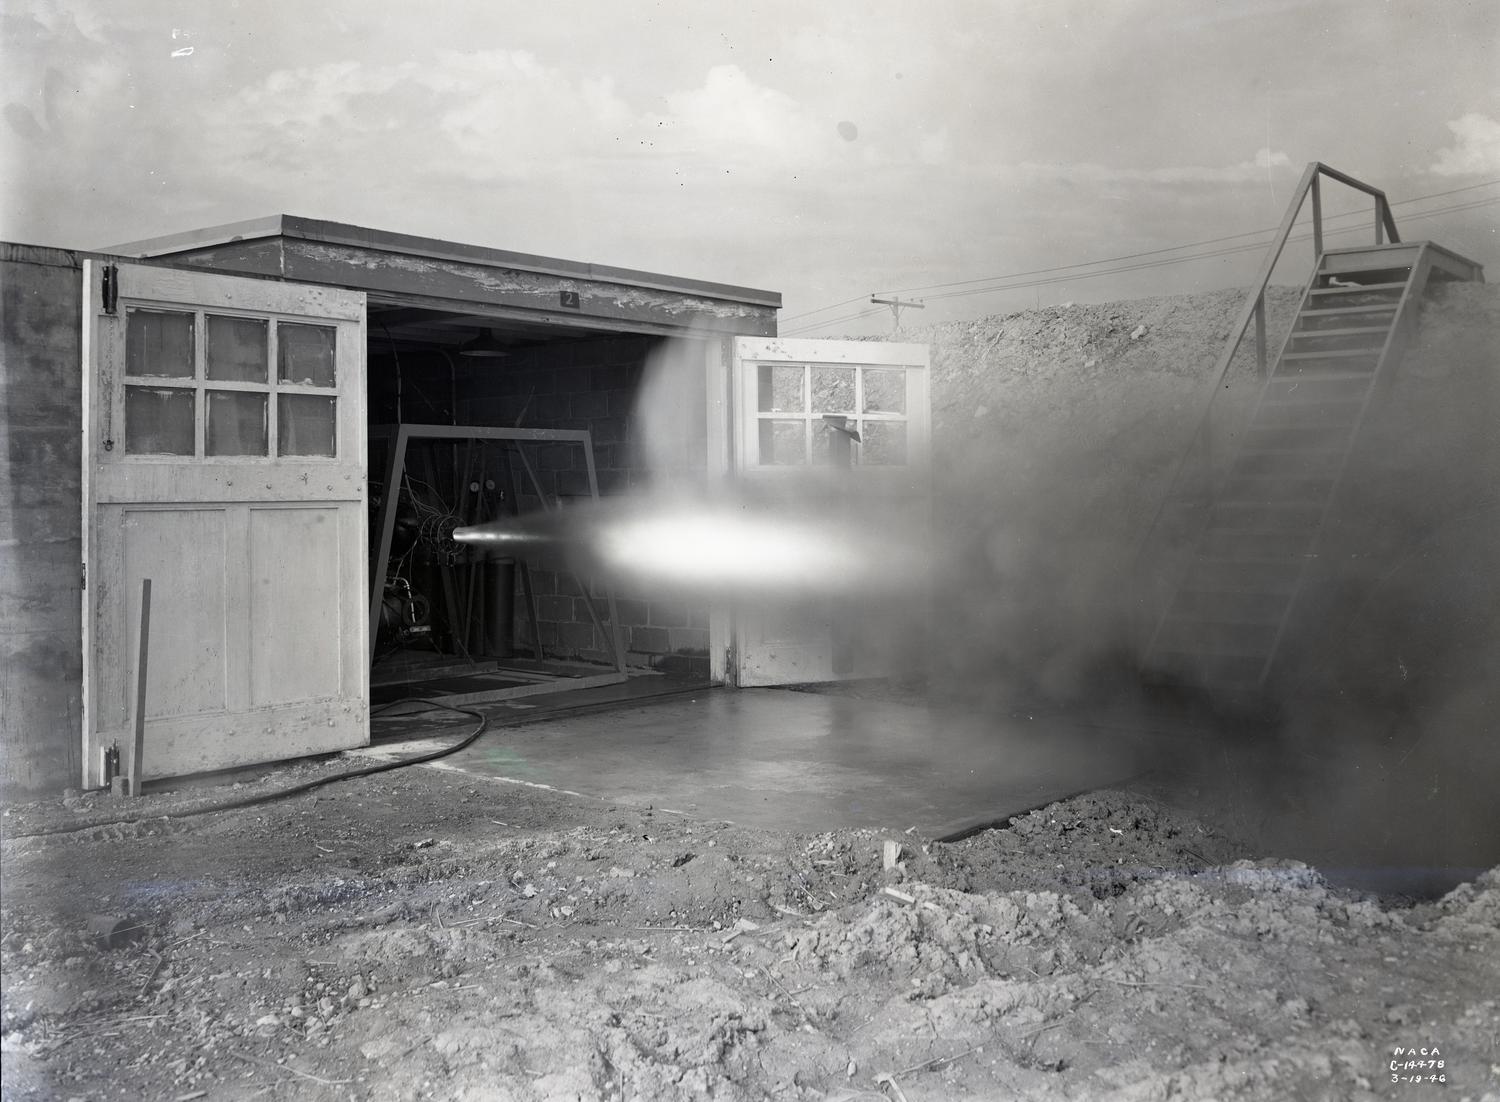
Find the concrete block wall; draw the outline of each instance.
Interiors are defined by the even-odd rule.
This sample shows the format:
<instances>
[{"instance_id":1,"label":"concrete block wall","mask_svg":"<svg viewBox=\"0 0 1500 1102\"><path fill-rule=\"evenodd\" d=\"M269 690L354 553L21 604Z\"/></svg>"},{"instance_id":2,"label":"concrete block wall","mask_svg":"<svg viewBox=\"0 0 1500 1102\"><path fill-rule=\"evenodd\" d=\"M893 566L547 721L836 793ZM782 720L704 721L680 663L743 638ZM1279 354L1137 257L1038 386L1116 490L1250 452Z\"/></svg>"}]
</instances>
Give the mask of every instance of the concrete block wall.
<instances>
[{"instance_id":1,"label":"concrete block wall","mask_svg":"<svg viewBox=\"0 0 1500 1102\"><path fill-rule=\"evenodd\" d=\"M81 649L81 264L75 255L59 250L0 244L0 788L9 793L55 791L80 783L82 654Z\"/></svg>"},{"instance_id":2,"label":"concrete block wall","mask_svg":"<svg viewBox=\"0 0 1500 1102\"><path fill-rule=\"evenodd\" d=\"M470 369L461 382L460 417L464 423L588 430L592 437L600 497L647 493L665 479L699 484L706 475L707 451L706 387L701 342L667 347L655 338L620 336L532 347ZM706 605L686 604L667 595L616 590L617 607L628 663L706 677L708 672L708 610ZM548 655L608 662L609 642L590 617L580 582L553 560L533 563L540 643ZM549 499L584 500L590 497L585 456L576 445L547 444L528 450L538 482ZM530 623L518 593L516 639L522 654L532 644ZM592 591L598 617L608 626L609 611L602 587ZM523 512L540 505L528 484L518 500Z\"/></svg>"}]
</instances>

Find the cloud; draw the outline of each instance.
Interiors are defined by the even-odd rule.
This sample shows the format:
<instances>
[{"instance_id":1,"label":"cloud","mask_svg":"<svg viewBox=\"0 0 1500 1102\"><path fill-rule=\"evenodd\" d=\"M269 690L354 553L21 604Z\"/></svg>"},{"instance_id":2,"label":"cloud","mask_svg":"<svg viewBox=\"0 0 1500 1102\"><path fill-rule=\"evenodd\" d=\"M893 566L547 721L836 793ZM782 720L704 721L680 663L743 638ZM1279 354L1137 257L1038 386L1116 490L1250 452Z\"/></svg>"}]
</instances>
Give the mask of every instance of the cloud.
<instances>
[{"instance_id":1,"label":"cloud","mask_svg":"<svg viewBox=\"0 0 1500 1102\"><path fill-rule=\"evenodd\" d=\"M807 162L837 144L835 133L807 114L791 96L754 82L736 65L709 68L701 84L664 95L665 110L643 111L623 100L609 79L571 73L522 50L447 51L433 64L402 63L377 67L348 60L277 72L225 102L219 116L226 143L242 149L296 146L296 160L335 156L347 163L401 162L426 175L471 180L549 180L572 171L605 168L632 173L653 159L691 174L732 166L764 175ZM280 172L286 167L253 162L245 168L255 174Z\"/></svg>"},{"instance_id":2,"label":"cloud","mask_svg":"<svg viewBox=\"0 0 1500 1102\"><path fill-rule=\"evenodd\" d=\"M64 0L22 0L22 2L7 4L8 13L19 19L29 19L39 28L49 35L77 34L92 42L102 44L107 42L112 29L108 9L94 10L88 5Z\"/></svg>"},{"instance_id":3,"label":"cloud","mask_svg":"<svg viewBox=\"0 0 1500 1102\"><path fill-rule=\"evenodd\" d=\"M1068 164L1023 162L1017 167L1023 175L1032 178L1084 184L1093 186L1121 183L1179 185L1233 184L1263 180L1269 172L1292 168L1292 161L1285 152L1260 148L1250 160L1219 167L1194 165L1161 167L1148 169L1120 168L1085 162Z\"/></svg>"},{"instance_id":4,"label":"cloud","mask_svg":"<svg viewBox=\"0 0 1500 1102\"><path fill-rule=\"evenodd\" d=\"M1500 122L1476 112L1471 112L1446 124L1455 137L1454 144L1440 151L1430 171L1439 176L1480 175L1493 175L1500 172Z\"/></svg>"},{"instance_id":5,"label":"cloud","mask_svg":"<svg viewBox=\"0 0 1500 1102\"><path fill-rule=\"evenodd\" d=\"M738 65L718 65L709 70L701 87L667 95L667 112L651 119L675 153L748 163L768 159L782 166L805 162L833 144L837 129L812 117L793 98L780 91L754 83Z\"/></svg>"}]
</instances>

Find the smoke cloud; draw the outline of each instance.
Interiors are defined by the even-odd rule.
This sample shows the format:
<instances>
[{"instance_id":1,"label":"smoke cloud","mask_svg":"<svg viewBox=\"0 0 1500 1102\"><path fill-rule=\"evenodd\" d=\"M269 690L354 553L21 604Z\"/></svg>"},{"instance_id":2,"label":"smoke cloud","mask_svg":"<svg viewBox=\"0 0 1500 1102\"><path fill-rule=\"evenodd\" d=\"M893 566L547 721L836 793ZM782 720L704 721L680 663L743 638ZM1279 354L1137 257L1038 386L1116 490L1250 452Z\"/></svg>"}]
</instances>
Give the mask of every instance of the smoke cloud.
<instances>
[{"instance_id":1,"label":"smoke cloud","mask_svg":"<svg viewBox=\"0 0 1500 1102\"><path fill-rule=\"evenodd\" d=\"M1037 710L1130 731L1143 745L1142 765L1236 819L1267 851L1309 860L1377 887L1421 891L1500 860L1500 814L1491 796L1500 765L1496 689L1500 682L1500 617L1491 574L1500 540L1500 339L1500 295L1486 286L1458 285L1436 294L1393 388L1366 424L1325 532L1312 583L1288 627L1267 695L1250 708L1197 685L1159 686L1141 678L1142 642L1191 549L1191 525L1155 524L1164 492L1181 464L1186 485L1205 487L1230 456L1260 388L1248 350L1233 364L1205 438L1196 437L1204 386L1241 298L1233 294L1046 309L933 330L934 461L923 493L874 492L828 469L766 487L727 481L700 417L709 341L666 344L647 374L639 416L651 485L625 502L569 518L566 539L585 549L589 567L632 584L745 607L814 610L804 621L855 647L858 670L924 679L931 704L990 716L997 729ZM1278 347L1300 297L1295 289L1271 288L1271 347Z\"/></svg>"}]
</instances>

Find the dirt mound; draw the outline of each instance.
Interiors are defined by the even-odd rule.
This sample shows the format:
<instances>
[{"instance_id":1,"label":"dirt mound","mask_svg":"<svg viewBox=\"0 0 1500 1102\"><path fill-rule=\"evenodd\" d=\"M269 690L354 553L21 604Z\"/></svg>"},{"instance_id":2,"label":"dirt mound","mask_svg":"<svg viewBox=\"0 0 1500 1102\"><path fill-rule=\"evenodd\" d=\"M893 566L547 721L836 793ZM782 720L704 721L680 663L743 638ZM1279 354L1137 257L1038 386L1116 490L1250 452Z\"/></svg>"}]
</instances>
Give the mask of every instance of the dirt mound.
<instances>
[{"instance_id":1,"label":"dirt mound","mask_svg":"<svg viewBox=\"0 0 1500 1102\"><path fill-rule=\"evenodd\" d=\"M1189 431L1207 381L1243 305L1244 291L1226 291L1095 304L1067 304L933 327L917 337L933 346L932 389L935 440L944 446L1051 420L1079 434L1084 447L1103 446L1132 429L1135 419L1152 413ZM1295 313L1301 289L1275 286L1267 290L1269 344L1273 350L1280 345ZM1249 382L1255 362L1247 343L1231 370L1232 383Z\"/></svg>"}]
</instances>

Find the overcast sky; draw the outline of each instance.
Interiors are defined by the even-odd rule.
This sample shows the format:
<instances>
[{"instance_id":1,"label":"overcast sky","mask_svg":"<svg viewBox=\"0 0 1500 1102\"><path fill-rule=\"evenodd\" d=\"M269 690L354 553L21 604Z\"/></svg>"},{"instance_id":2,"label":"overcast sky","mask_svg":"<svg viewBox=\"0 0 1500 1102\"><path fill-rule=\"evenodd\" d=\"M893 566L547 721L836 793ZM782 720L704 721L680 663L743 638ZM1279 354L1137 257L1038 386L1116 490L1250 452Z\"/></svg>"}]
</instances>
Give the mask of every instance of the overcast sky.
<instances>
[{"instance_id":1,"label":"overcast sky","mask_svg":"<svg viewBox=\"0 0 1500 1102\"><path fill-rule=\"evenodd\" d=\"M1316 158L1386 189L1406 238L1430 238L1500 268L1500 0L735 0L515 2L508 0L3 0L3 239L84 249L281 212L509 249L783 291L783 332L821 322L814 335L885 331L889 313L851 319L872 291L928 298L926 320L978 316L1037 304L1218 288L1246 283L1260 260L1254 249L1187 263L1140 267L1087 278L1081 267L1008 281L1060 280L997 293L940 295L990 286L999 277L1141 253L1275 226L1304 163ZM1240 237L1197 250L1222 250L1260 239ZM1330 196L1334 214L1356 205Z\"/></svg>"}]
</instances>

